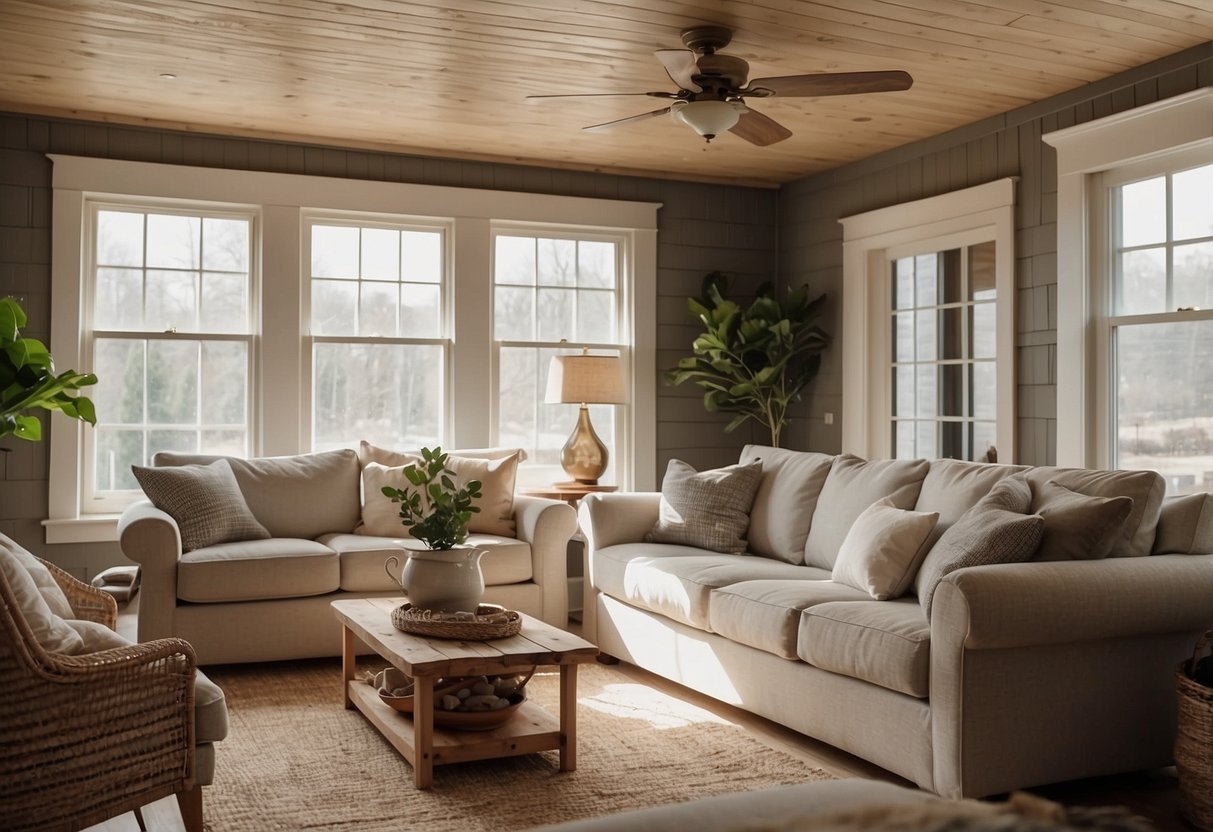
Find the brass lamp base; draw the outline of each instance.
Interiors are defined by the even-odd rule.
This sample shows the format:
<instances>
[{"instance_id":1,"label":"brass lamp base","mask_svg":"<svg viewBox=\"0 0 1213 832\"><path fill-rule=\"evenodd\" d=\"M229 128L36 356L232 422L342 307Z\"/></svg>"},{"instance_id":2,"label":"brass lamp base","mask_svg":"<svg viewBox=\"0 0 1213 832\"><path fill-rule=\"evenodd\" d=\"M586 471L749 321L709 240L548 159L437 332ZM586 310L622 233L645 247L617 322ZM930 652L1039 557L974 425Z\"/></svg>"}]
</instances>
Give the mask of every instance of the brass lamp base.
<instances>
[{"instance_id":1,"label":"brass lamp base","mask_svg":"<svg viewBox=\"0 0 1213 832\"><path fill-rule=\"evenodd\" d=\"M587 407L583 404L580 409L577 424L561 451L561 463L564 470L575 482L586 485L596 485L608 466L609 454L607 449L592 427Z\"/></svg>"}]
</instances>

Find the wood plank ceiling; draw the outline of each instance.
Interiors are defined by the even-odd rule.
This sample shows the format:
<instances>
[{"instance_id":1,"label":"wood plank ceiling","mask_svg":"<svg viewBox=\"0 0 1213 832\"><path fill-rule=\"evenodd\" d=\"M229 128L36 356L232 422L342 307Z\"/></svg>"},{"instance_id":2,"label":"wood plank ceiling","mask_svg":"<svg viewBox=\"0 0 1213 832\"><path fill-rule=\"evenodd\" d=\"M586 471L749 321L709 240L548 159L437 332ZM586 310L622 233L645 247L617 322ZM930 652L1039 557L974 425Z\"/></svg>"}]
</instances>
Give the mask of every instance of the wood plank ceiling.
<instances>
[{"instance_id":1,"label":"wood plank ceiling","mask_svg":"<svg viewBox=\"0 0 1213 832\"><path fill-rule=\"evenodd\" d=\"M247 0L0 0L0 110L445 156L755 184L783 183L1030 103L1213 39L1213 3L1208 0L723 0L694 3L675 0ZM804 73L904 69L916 79L909 91L834 97L750 100L754 107L793 130L792 138L764 149L728 134L707 145L687 127L663 116L607 133L585 133L580 127L652 110L664 104L652 98L606 97L527 102L525 95L676 89L652 54L655 49L680 48L679 30L699 23L732 27L733 41L723 52L749 61L751 78Z\"/></svg>"}]
</instances>

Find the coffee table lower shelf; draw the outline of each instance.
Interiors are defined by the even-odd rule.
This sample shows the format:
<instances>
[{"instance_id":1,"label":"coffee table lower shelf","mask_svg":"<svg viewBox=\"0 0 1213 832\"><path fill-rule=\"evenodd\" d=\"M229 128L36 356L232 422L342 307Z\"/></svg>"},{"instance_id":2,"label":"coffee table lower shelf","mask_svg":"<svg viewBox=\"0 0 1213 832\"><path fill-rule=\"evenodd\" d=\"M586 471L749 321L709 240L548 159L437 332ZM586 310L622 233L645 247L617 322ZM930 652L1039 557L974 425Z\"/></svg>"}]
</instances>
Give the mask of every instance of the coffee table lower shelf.
<instances>
[{"instance_id":1,"label":"coffee table lower shelf","mask_svg":"<svg viewBox=\"0 0 1213 832\"><path fill-rule=\"evenodd\" d=\"M537 704L527 701L522 704L510 720L499 727L486 731L455 731L435 726L432 735L432 751L431 766L527 754L562 748L559 720ZM413 719L399 712L382 702L374 688L362 681L347 681L350 701L384 736L413 767L417 769Z\"/></svg>"}]
</instances>

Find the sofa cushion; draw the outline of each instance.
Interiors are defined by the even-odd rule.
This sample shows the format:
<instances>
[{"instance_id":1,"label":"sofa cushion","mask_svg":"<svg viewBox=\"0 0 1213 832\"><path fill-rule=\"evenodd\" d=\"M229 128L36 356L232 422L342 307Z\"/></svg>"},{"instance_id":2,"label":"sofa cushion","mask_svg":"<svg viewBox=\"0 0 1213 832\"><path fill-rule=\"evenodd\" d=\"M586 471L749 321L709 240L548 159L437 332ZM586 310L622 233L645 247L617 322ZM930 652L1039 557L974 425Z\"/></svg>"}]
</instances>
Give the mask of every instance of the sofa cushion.
<instances>
[{"instance_id":1,"label":"sofa cushion","mask_svg":"<svg viewBox=\"0 0 1213 832\"><path fill-rule=\"evenodd\" d=\"M742 643L787 659L797 659L798 630L802 611L814 605L832 601L870 601L867 593L830 580L829 572L812 567L804 567L804 577L796 580L756 580L739 582L711 591L709 610L710 629L734 642Z\"/></svg>"},{"instance_id":2,"label":"sofa cushion","mask_svg":"<svg viewBox=\"0 0 1213 832\"><path fill-rule=\"evenodd\" d=\"M1133 504L1120 538L1116 540L1109 555L1115 557L1151 555L1165 491L1165 481L1158 472L1143 470L1105 470L1040 467L1029 469L1026 475L1035 492L1049 480L1080 494L1096 497L1126 496L1132 499Z\"/></svg>"},{"instance_id":3,"label":"sofa cushion","mask_svg":"<svg viewBox=\"0 0 1213 832\"><path fill-rule=\"evenodd\" d=\"M250 510L272 537L313 539L324 533L352 531L361 518L360 471L356 453L348 448L317 453L247 459L226 456ZM220 457L161 452L154 455L153 464L159 466L207 463Z\"/></svg>"},{"instance_id":4,"label":"sofa cushion","mask_svg":"<svg viewBox=\"0 0 1213 832\"><path fill-rule=\"evenodd\" d=\"M922 482L930 466L927 460L889 460L867 461L845 453L835 459L819 497L807 538L804 561L806 565L832 570L839 550L856 518L871 505L882 498L892 497L895 508L913 509L917 501Z\"/></svg>"},{"instance_id":5,"label":"sofa cushion","mask_svg":"<svg viewBox=\"0 0 1213 832\"><path fill-rule=\"evenodd\" d=\"M928 540L938 518L938 512L908 511L894 507L890 498L884 498L865 509L855 521L842 544L832 572L832 580L866 592L874 600L886 600L900 596L908 589L928 549Z\"/></svg>"},{"instance_id":6,"label":"sofa cushion","mask_svg":"<svg viewBox=\"0 0 1213 832\"><path fill-rule=\"evenodd\" d=\"M357 452L360 465L364 466L369 462L376 462L391 467L407 464L421 458L421 448L400 451L388 449L362 439ZM518 454L520 461L526 461L527 455L524 449L513 447L495 447L489 448L455 449L446 451L448 454L461 457L483 459L498 459Z\"/></svg>"},{"instance_id":7,"label":"sofa cushion","mask_svg":"<svg viewBox=\"0 0 1213 832\"><path fill-rule=\"evenodd\" d=\"M1213 553L1213 494L1204 492L1166 498L1162 505L1153 550L1153 554L1202 554Z\"/></svg>"},{"instance_id":8,"label":"sofa cushion","mask_svg":"<svg viewBox=\"0 0 1213 832\"><path fill-rule=\"evenodd\" d=\"M762 464L760 460L699 472L681 460L671 458L662 485L658 520L645 538L652 542L689 545L723 553L741 554L746 551L746 543L743 539L749 523L749 513L761 478Z\"/></svg>"},{"instance_id":9,"label":"sofa cushion","mask_svg":"<svg viewBox=\"0 0 1213 832\"><path fill-rule=\"evenodd\" d=\"M177 589L179 600L196 602L222 602L301 597L324 594L338 589L340 576L339 557L334 550L315 541L292 538L269 539L220 544L186 553L179 559Z\"/></svg>"},{"instance_id":10,"label":"sofa cushion","mask_svg":"<svg viewBox=\"0 0 1213 832\"><path fill-rule=\"evenodd\" d=\"M175 467L153 468L132 465L132 470L141 487L155 507L169 514L177 522L183 552L227 542L270 538L270 533L251 512L227 459L218 459L208 464L188 464Z\"/></svg>"},{"instance_id":11,"label":"sofa cushion","mask_svg":"<svg viewBox=\"0 0 1213 832\"><path fill-rule=\"evenodd\" d=\"M743 464L758 460L762 461L762 475L750 513L750 523L746 535L749 552L795 564L803 564L805 543L819 495L835 458L826 454L802 452L757 445L748 445L743 448L739 461Z\"/></svg>"},{"instance_id":12,"label":"sofa cushion","mask_svg":"<svg viewBox=\"0 0 1213 832\"><path fill-rule=\"evenodd\" d=\"M934 511L939 513L939 519L929 541L929 547L953 524L1005 477L1026 470L1027 466L980 463L949 459L932 460L926 475L915 507L915 511Z\"/></svg>"},{"instance_id":13,"label":"sofa cushion","mask_svg":"<svg viewBox=\"0 0 1213 832\"><path fill-rule=\"evenodd\" d=\"M1133 507L1133 501L1128 497L1098 497L1079 494L1051 480L1033 488L1032 510L1044 518L1044 531L1035 559L1043 561L1087 560L1107 557L1122 535L1122 531Z\"/></svg>"},{"instance_id":14,"label":"sofa cushion","mask_svg":"<svg viewBox=\"0 0 1213 832\"><path fill-rule=\"evenodd\" d=\"M914 598L904 598L889 602L867 601L846 601L822 603L808 608L801 614L797 651L798 657L818 668L870 682L885 688L920 698L929 696L930 622Z\"/></svg>"},{"instance_id":15,"label":"sofa cushion","mask_svg":"<svg viewBox=\"0 0 1213 832\"><path fill-rule=\"evenodd\" d=\"M346 591L359 592L400 590L400 583L391 581L384 568L387 558L394 556L403 561L402 552L407 549L425 549L424 545L415 539L404 537L392 538L350 534L323 535L317 540L337 552L340 559L340 588ZM531 545L513 538L488 535L470 535L465 545L483 548L486 552L480 562L486 585L491 586L529 581L533 575ZM394 570L397 575L404 566L402 562Z\"/></svg>"},{"instance_id":16,"label":"sofa cushion","mask_svg":"<svg viewBox=\"0 0 1213 832\"><path fill-rule=\"evenodd\" d=\"M709 553L695 547L648 543L629 543L606 547L595 552L591 568L595 587L605 594L636 607L661 614L676 621L704 630L710 630L709 604L712 590L743 581L803 579L810 574L805 568L765 558Z\"/></svg>"}]
</instances>

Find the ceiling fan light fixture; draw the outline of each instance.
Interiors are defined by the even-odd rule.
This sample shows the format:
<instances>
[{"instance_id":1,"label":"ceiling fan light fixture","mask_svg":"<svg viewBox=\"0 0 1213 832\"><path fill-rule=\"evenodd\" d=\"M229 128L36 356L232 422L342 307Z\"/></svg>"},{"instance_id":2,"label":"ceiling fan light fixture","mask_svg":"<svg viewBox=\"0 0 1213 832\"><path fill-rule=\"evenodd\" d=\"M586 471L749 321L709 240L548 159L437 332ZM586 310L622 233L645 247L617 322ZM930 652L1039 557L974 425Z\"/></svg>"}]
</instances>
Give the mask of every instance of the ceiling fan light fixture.
<instances>
[{"instance_id":1,"label":"ceiling fan light fixture","mask_svg":"<svg viewBox=\"0 0 1213 832\"><path fill-rule=\"evenodd\" d=\"M709 142L718 135L727 131L737 124L744 106L739 102L732 102L715 99L692 101L673 107L673 117L689 126L698 134Z\"/></svg>"}]
</instances>

